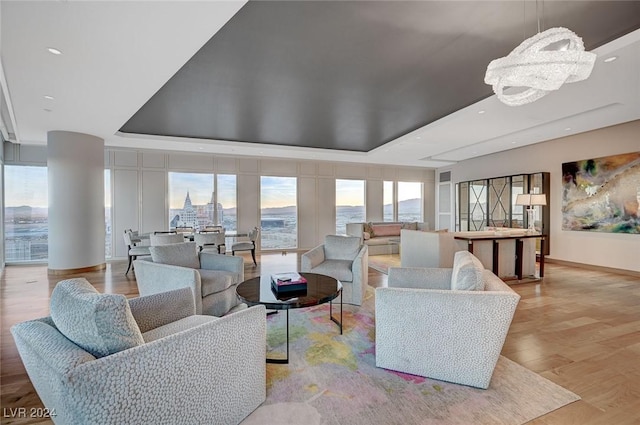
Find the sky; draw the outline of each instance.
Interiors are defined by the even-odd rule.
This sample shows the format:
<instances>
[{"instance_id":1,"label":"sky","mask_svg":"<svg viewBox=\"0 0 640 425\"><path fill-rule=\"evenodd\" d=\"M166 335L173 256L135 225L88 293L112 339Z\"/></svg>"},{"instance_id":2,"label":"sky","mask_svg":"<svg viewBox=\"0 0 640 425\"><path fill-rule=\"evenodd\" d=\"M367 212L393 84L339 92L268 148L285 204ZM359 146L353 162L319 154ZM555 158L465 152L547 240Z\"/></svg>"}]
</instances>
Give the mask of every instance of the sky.
<instances>
[{"instance_id":1,"label":"sky","mask_svg":"<svg viewBox=\"0 0 640 425\"><path fill-rule=\"evenodd\" d=\"M5 201L7 207L29 206L34 207L48 207L47 167L25 166L17 166L5 165Z\"/></svg>"},{"instance_id":2,"label":"sky","mask_svg":"<svg viewBox=\"0 0 640 425\"><path fill-rule=\"evenodd\" d=\"M261 208L269 208L291 206L297 205L297 179L294 177L279 177L261 176Z\"/></svg>"},{"instance_id":3,"label":"sky","mask_svg":"<svg viewBox=\"0 0 640 425\"><path fill-rule=\"evenodd\" d=\"M188 190L192 205L204 205L210 202L214 188L214 175L201 173L179 173L169 172L169 190L170 208L175 209L179 209L183 207L187 192ZM223 208L234 208L236 205L236 175L217 175L218 179L218 202L222 204Z\"/></svg>"},{"instance_id":4,"label":"sky","mask_svg":"<svg viewBox=\"0 0 640 425\"><path fill-rule=\"evenodd\" d=\"M365 204L365 184L364 180L348 180L336 179L336 206L360 206Z\"/></svg>"},{"instance_id":5,"label":"sky","mask_svg":"<svg viewBox=\"0 0 640 425\"><path fill-rule=\"evenodd\" d=\"M48 207L47 176L47 167L17 166L6 165L5 170L5 178L6 203L8 207L27 205L34 207ZM203 205L209 203L214 187L212 174L196 173L176 173L170 172L169 176L170 208L182 208L188 190L193 205ZM277 177L261 176L261 208L292 206L297 204L297 183L295 177ZM336 179L336 205L365 205L365 182L361 180ZM236 175L218 175L218 200L224 208L232 208L236 206ZM398 182L398 200L420 198L422 194L422 183ZM106 187L105 194L105 205L110 206L109 170L105 170ZM389 194L385 193L385 204L390 203Z\"/></svg>"}]
</instances>

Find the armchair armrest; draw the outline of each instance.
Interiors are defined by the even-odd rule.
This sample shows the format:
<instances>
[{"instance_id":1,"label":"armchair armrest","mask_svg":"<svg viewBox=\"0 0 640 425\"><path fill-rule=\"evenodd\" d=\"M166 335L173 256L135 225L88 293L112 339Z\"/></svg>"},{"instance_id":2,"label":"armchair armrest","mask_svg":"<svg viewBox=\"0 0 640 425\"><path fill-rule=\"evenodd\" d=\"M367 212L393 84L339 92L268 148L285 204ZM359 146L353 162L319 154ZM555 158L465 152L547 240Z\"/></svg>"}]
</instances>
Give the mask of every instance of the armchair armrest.
<instances>
[{"instance_id":1,"label":"armchair armrest","mask_svg":"<svg viewBox=\"0 0 640 425\"><path fill-rule=\"evenodd\" d=\"M312 268L316 267L320 264L325 261L324 245L320 245L316 247L305 253L301 257L301 271L306 272L310 272Z\"/></svg>"},{"instance_id":2,"label":"armchair armrest","mask_svg":"<svg viewBox=\"0 0 640 425\"><path fill-rule=\"evenodd\" d=\"M124 423L151 424L164 423L169 418L179 418L190 423L238 423L266 398L266 368L265 364L266 314L263 306L256 306L224 317L115 354L77 367L69 376L69 381L77 384L65 388L67 395L58 410L68 409L74 412L75 423L119 424ZM176 404L168 400L180 400Z\"/></svg>"},{"instance_id":3,"label":"armchair armrest","mask_svg":"<svg viewBox=\"0 0 640 425\"><path fill-rule=\"evenodd\" d=\"M361 305L363 299L368 285L368 246L363 244L352 265L353 281L353 303L356 305Z\"/></svg>"},{"instance_id":4,"label":"armchair armrest","mask_svg":"<svg viewBox=\"0 0 640 425\"><path fill-rule=\"evenodd\" d=\"M442 268L394 267L390 267L388 275L388 287L399 288L430 289L435 289L448 290L451 286L452 269Z\"/></svg>"},{"instance_id":5,"label":"armchair armrest","mask_svg":"<svg viewBox=\"0 0 640 425\"><path fill-rule=\"evenodd\" d=\"M192 291L196 309L196 314L201 314L202 310L202 297L201 280L199 272L195 269L185 267L156 263L144 260L134 260L136 281L140 295L145 296L174 290L189 287Z\"/></svg>"},{"instance_id":6,"label":"armchair armrest","mask_svg":"<svg viewBox=\"0 0 640 425\"><path fill-rule=\"evenodd\" d=\"M234 283L237 283L244 281L244 262L242 257L229 256L208 252L202 252L199 254L200 258L201 269L208 270L222 270L234 273L238 276L238 281Z\"/></svg>"},{"instance_id":7,"label":"armchair armrest","mask_svg":"<svg viewBox=\"0 0 640 425\"><path fill-rule=\"evenodd\" d=\"M195 314L196 314L195 300L190 288L186 288L130 299L128 300L131 311L142 333Z\"/></svg>"}]
</instances>

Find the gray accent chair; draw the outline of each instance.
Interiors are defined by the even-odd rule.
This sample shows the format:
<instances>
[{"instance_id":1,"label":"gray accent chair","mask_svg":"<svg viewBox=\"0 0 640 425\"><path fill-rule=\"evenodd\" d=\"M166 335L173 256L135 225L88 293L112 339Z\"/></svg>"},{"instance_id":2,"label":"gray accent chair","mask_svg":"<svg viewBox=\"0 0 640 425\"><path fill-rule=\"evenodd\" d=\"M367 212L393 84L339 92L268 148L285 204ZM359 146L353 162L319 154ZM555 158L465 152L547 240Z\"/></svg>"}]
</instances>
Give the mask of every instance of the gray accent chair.
<instances>
[{"instance_id":1,"label":"gray accent chair","mask_svg":"<svg viewBox=\"0 0 640 425\"><path fill-rule=\"evenodd\" d=\"M132 266L133 260L136 260L139 256L141 257L150 256L149 246L142 245L138 246L134 240L135 234L131 229L124 230L124 242L127 247L128 259L128 267L125 273L126 276L130 270Z\"/></svg>"},{"instance_id":2,"label":"gray accent chair","mask_svg":"<svg viewBox=\"0 0 640 425\"><path fill-rule=\"evenodd\" d=\"M188 287L192 291L196 307L196 313L205 315L222 316L241 308L246 308L245 304L239 302L236 292L236 286L244 280L244 266L242 257L233 257L205 251L197 252L195 243L182 243L150 247L151 259L142 259L134 261L137 285L140 295L145 296L180 288Z\"/></svg>"},{"instance_id":3,"label":"gray accent chair","mask_svg":"<svg viewBox=\"0 0 640 425\"><path fill-rule=\"evenodd\" d=\"M343 302L355 305L361 305L363 300L368 282L368 246L361 243L361 237L334 235L327 235L324 243L303 254L301 258L301 271L316 273L333 277L341 282L343 286Z\"/></svg>"},{"instance_id":4,"label":"gray accent chair","mask_svg":"<svg viewBox=\"0 0 640 425\"><path fill-rule=\"evenodd\" d=\"M402 372L484 389L488 387L515 312L520 296L489 270L484 270L481 263L471 254L465 251L455 253L453 268L390 268L388 278L388 288L377 288L375 308L376 332L376 366Z\"/></svg>"},{"instance_id":5,"label":"gray accent chair","mask_svg":"<svg viewBox=\"0 0 640 425\"><path fill-rule=\"evenodd\" d=\"M232 255L235 255L235 252L240 251L250 251L254 265L257 266L255 254L256 248L256 242L258 238L260 233L260 229L258 227L254 227L248 234L249 241L239 242L232 244L231 251L232 249Z\"/></svg>"},{"instance_id":6,"label":"gray accent chair","mask_svg":"<svg viewBox=\"0 0 640 425\"><path fill-rule=\"evenodd\" d=\"M192 296L188 288L128 300L122 295L100 294L84 279L71 279L58 283L80 296L65 294L64 300L52 301L52 316L20 323L11 328L20 355L30 379L45 407L55 414L52 418L55 424L238 424L263 402L266 396L265 340L266 336L265 308L257 306L220 318L196 315ZM119 336L112 328L123 326L138 335L139 341L106 355L93 354L84 347L85 343L96 346L113 343ZM68 308L80 298L83 305Z\"/></svg>"}]
</instances>

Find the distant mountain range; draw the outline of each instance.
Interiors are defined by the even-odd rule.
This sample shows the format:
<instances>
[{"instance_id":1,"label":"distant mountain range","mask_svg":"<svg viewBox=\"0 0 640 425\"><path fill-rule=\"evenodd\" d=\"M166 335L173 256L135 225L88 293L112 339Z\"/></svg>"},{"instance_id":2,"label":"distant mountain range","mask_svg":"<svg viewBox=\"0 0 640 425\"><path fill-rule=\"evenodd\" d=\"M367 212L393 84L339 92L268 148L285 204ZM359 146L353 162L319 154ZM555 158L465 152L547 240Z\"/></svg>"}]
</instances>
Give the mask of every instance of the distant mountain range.
<instances>
[{"instance_id":1,"label":"distant mountain range","mask_svg":"<svg viewBox=\"0 0 640 425\"><path fill-rule=\"evenodd\" d=\"M296 206L285 206L287 207L267 208L261 209L262 214L279 215L290 215L296 213ZM406 200L398 202L399 208L405 211L419 211L422 206L422 200L418 198ZM337 207L338 213L346 214L352 212L362 212L363 206L342 205ZM392 206L390 203L383 206L385 212L392 212ZM231 209L224 209L225 213L228 211L233 211L229 214L235 214L235 208Z\"/></svg>"},{"instance_id":2,"label":"distant mountain range","mask_svg":"<svg viewBox=\"0 0 640 425\"><path fill-rule=\"evenodd\" d=\"M48 208L39 207L21 206L16 207L5 207L5 218L31 219L36 218L44 218L48 217Z\"/></svg>"},{"instance_id":3,"label":"distant mountain range","mask_svg":"<svg viewBox=\"0 0 640 425\"><path fill-rule=\"evenodd\" d=\"M6 217L23 218L43 218L48 216L48 208L24 206L6 207L5 212ZM278 207L261 209L261 214L278 215L290 215L296 213L296 206L286 206L284 207ZM401 201L399 203L399 208L405 211L410 211L412 210L419 211L422 205L422 200L417 198ZM343 206L337 206L339 213L360 212L363 207L361 206L341 205ZM223 208L223 214L236 215L237 208ZM383 206L385 212L392 212L392 206L390 203ZM180 209L171 209L171 212L179 213Z\"/></svg>"}]
</instances>

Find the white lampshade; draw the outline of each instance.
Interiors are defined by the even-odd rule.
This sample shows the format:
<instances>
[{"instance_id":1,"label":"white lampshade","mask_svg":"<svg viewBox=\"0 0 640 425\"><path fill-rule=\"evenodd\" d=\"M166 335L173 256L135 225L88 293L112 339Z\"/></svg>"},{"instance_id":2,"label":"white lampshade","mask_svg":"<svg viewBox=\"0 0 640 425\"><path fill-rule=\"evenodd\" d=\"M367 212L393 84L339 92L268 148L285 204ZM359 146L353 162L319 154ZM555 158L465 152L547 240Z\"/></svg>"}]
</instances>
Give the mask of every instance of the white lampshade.
<instances>
[{"instance_id":1,"label":"white lampshade","mask_svg":"<svg viewBox=\"0 0 640 425\"><path fill-rule=\"evenodd\" d=\"M518 194L516 200L515 204L517 205L526 206L530 206L531 204L531 195L529 194Z\"/></svg>"},{"instance_id":2,"label":"white lampshade","mask_svg":"<svg viewBox=\"0 0 640 425\"><path fill-rule=\"evenodd\" d=\"M530 194L531 198L530 205L547 205L546 199L546 195L544 194Z\"/></svg>"},{"instance_id":3,"label":"white lampshade","mask_svg":"<svg viewBox=\"0 0 640 425\"><path fill-rule=\"evenodd\" d=\"M547 205L546 200L546 194L518 194L516 200L516 205L528 206L543 205Z\"/></svg>"}]
</instances>

